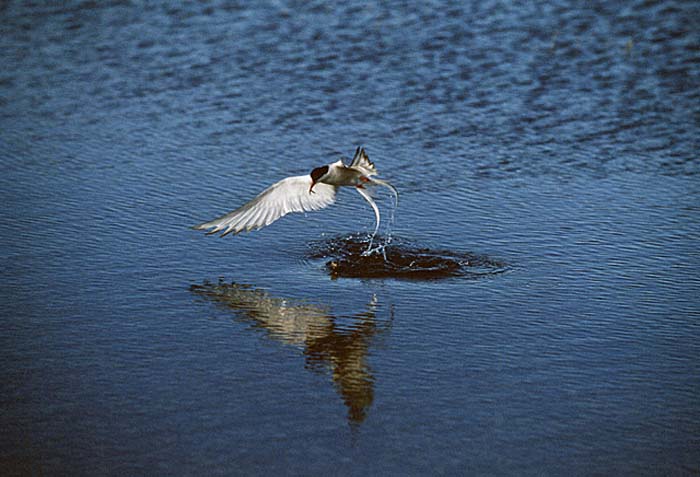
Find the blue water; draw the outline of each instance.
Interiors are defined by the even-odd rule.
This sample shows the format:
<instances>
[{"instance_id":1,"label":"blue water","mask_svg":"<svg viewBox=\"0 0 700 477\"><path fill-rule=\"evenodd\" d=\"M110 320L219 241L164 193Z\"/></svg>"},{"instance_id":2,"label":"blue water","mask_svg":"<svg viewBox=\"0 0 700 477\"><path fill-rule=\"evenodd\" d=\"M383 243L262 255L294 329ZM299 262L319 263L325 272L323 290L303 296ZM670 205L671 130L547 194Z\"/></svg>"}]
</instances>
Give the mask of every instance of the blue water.
<instances>
[{"instance_id":1,"label":"blue water","mask_svg":"<svg viewBox=\"0 0 700 477\"><path fill-rule=\"evenodd\" d=\"M492 2L365 3L297 2L186 3L88 2L4 2L0 8L0 229L2 332L0 336L0 475L697 475L700 471L700 63L700 6L694 2L552 2L547 5ZM318 243L374 230L374 214L357 193L341 190L336 205L323 211L288 216L260 231L227 238L208 237L188 227L236 208L273 182L351 154L362 144L379 170L402 194L391 233L397 242L486 258L503 265L499 273L431 280L333 278L313 252ZM379 205L388 215L392 197L379 194Z\"/></svg>"}]
</instances>

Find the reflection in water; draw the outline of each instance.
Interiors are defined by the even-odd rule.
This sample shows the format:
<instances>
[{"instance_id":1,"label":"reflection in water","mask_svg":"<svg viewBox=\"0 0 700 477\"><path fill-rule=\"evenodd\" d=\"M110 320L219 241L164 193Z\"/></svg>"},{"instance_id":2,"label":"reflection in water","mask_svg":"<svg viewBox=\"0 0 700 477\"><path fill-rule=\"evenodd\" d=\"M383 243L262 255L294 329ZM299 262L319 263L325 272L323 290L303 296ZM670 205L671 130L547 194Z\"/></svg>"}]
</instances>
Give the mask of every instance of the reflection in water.
<instances>
[{"instance_id":1,"label":"reflection in water","mask_svg":"<svg viewBox=\"0 0 700 477\"><path fill-rule=\"evenodd\" d=\"M270 296L268 292L245 285L221 282L214 284L206 282L202 285L191 285L191 291L222 304L236 311L237 315L253 322L255 326L266 331L272 339L285 343L303 347L307 368L322 373L330 368L333 380L348 409L350 423L360 424L365 418L373 400L373 390L374 380L367 362L368 351L372 337L382 331L376 322L377 298L373 296L364 312L359 313L348 320L331 315L327 307Z\"/></svg>"}]
</instances>

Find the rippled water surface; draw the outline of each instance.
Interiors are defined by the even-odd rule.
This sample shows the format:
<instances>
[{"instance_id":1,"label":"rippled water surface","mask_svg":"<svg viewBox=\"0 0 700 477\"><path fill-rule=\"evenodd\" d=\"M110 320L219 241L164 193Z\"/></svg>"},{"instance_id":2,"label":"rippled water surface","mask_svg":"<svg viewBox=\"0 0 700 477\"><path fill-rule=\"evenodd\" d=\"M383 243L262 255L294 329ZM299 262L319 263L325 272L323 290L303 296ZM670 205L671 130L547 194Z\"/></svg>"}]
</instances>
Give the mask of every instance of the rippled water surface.
<instances>
[{"instance_id":1,"label":"rippled water surface","mask_svg":"<svg viewBox=\"0 0 700 477\"><path fill-rule=\"evenodd\" d=\"M28 475L696 475L700 474L700 159L700 9L696 2L421 2L195 2L4 2L0 8L0 229L2 331L0 335L0 475ZM402 194L392 227L381 230L386 255L360 256L374 225L374 213L354 190L341 190L336 205L322 211L288 216L262 230L229 238L208 237L190 227L240 206L271 183L352 154L362 144L380 171ZM376 198L385 218L392 208L392 196L381 191Z\"/></svg>"}]
</instances>

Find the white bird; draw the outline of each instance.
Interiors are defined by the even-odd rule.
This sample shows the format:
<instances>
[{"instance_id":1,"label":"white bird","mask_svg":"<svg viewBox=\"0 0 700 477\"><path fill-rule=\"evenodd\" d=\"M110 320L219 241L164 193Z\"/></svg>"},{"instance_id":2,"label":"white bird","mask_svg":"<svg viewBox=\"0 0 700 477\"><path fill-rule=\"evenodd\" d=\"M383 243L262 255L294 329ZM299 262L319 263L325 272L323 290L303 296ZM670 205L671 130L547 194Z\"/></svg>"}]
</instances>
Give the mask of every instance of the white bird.
<instances>
[{"instance_id":1,"label":"white bird","mask_svg":"<svg viewBox=\"0 0 700 477\"><path fill-rule=\"evenodd\" d=\"M373 176L377 175L377 170L362 147L358 147L350 165L345 165L341 160L313 169L309 175L287 177L272 185L250 201L239 208L216 219L194 226L198 230L210 230L207 234L214 234L223 231L222 237L230 233L237 234L244 231L257 230L274 222L290 212L304 212L322 209L334 203L338 186L352 186L358 191L374 210L376 221L374 235L378 231L380 220L379 209L367 190L365 186L380 185L391 188L398 204L398 192L392 185Z\"/></svg>"}]
</instances>

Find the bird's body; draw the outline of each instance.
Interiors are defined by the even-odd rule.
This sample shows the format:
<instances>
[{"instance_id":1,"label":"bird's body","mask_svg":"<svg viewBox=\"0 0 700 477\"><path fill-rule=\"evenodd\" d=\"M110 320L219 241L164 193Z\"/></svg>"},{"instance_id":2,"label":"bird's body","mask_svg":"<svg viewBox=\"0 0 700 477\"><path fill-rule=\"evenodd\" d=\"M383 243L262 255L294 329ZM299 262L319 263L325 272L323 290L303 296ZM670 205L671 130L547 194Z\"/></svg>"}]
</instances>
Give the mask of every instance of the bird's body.
<instances>
[{"instance_id":1,"label":"bird's body","mask_svg":"<svg viewBox=\"0 0 700 477\"><path fill-rule=\"evenodd\" d=\"M237 209L217 219L197 225L194 229L203 230L212 229L207 233L212 234L223 231L222 236L232 233L237 233L259 229L272 223L287 214L293 212L304 212L322 209L334 203L338 187L354 187L368 202L375 212L376 221L375 234L378 229L380 220L380 214L375 202L367 192L364 186L379 185L389 187L398 199L398 194L395 188L386 182L372 177L377 174L375 166L369 159L363 148L358 147L350 165L345 165L341 160L314 169L309 175L288 177L270 186L249 202Z\"/></svg>"},{"instance_id":2,"label":"bird's body","mask_svg":"<svg viewBox=\"0 0 700 477\"><path fill-rule=\"evenodd\" d=\"M345 166L343 162L340 160L328 165L328 170L325 174L322 180L318 181L322 183L339 187L342 186L356 186L361 184L363 176L364 178L377 173L362 170L358 167Z\"/></svg>"}]
</instances>

